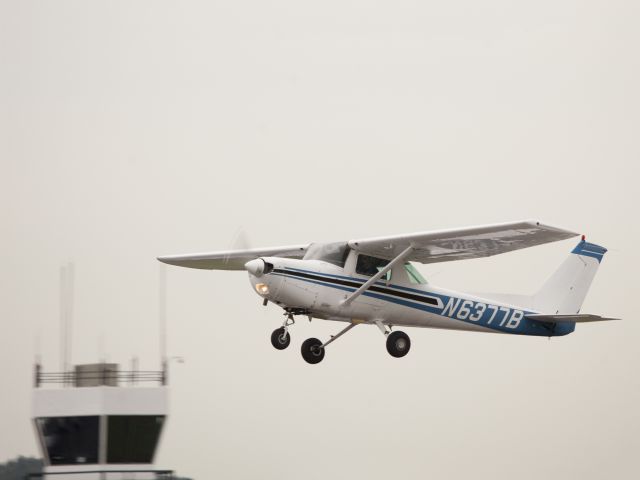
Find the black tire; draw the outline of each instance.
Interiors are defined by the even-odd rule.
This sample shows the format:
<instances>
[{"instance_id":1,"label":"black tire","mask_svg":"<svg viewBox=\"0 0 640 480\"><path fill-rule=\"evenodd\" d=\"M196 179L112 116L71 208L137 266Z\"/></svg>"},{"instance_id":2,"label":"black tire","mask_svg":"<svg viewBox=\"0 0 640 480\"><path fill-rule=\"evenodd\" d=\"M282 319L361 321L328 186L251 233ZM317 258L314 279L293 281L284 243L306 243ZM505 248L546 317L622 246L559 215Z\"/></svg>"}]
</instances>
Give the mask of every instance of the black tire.
<instances>
[{"instance_id":1,"label":"black tire","mask_svg":"<svg viewBox=\"0 0 640 480\"><path fill-rule=\"evenodd\" d=\"M325 354L325 350L321 347L322 343L319 339L313 338L309 338L302 343L301 349L301 353L303 358L307 363L312 364L316 364L323 360Z\"/></svg>"},{"instance_id":2,"label":"black tire","mask_svg":"<svg viewBox=\"0 0 640 480\"><path fill-rule=\"evenodd\" d=\"M284 327L280 327L272 332L271 338L271 342L274 347L279 350L284 350L290 345L291 337L287 330L285 331Z\"/></svg>"},{"instance_id":3,"label":"black tire","mask_svg":"<svg viewBox=\"0 0 640 480\"><path fill-rule=\"evenodd\" d=\"M399 358L405 356L409 352L411 344L410 339L408 335L401 331L394 331L387 336L386 345L387 350L390 355L394 357Z\"/></svg>"}]
</instances>

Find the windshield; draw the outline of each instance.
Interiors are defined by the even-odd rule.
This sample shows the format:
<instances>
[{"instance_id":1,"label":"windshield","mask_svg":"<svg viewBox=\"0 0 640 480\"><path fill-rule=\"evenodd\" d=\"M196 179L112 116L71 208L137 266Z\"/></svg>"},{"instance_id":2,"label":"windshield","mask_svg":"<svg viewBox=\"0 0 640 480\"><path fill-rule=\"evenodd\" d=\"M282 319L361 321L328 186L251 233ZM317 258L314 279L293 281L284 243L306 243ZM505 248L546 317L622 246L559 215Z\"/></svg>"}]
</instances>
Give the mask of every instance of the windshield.
<instances>
[{"instance_id":1,"label":"windshield","mask_svg":"<svg viewBox=\"0 0 640 480\"><path fill-rule=\"evenodd\" d=\"M406 271L410 281L413 284L427 284L426 280L420 273L412 264L408 262L404 264L405 271Z\"/></svg>"},{"instance_id":2,"label":"windshield","mask_svg":"<svg viewBox=\"0 0 640 480\"><path fill-rule=\"evenodd\" d=\"M344 267L349 250L348 246L346 242L338 242L334 243L328 243L324 244L318 243L314 243L309 246L303 260L318 260L330 263L339 267L344 268Z\"/></svg>"}]
</instances>

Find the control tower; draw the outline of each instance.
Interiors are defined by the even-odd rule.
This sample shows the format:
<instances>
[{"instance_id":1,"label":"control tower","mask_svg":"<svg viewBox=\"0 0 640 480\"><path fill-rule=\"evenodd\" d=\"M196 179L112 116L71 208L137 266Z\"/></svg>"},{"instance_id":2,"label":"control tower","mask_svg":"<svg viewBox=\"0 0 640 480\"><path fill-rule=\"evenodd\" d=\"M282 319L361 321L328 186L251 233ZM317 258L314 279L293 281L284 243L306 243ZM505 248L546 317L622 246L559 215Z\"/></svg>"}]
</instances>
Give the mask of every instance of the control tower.
<instances>
[{"instance_id":1,"label":"control tower","mask_svg":"<svg viewBox=\"0 0 640 480\"><path fill-rule=\"evenodd\" d=\"M113 363L78 365L71 371L56 373L44 373L38 363L35 367L32 414L32 420L45 466L44 472L28 477L61 480L166 480L175 478L172 470L154 470L153 465L154 458L168 413L168 395L166 363L162 371L120 371L118 365Z\"/></svg>"}]
</instances>

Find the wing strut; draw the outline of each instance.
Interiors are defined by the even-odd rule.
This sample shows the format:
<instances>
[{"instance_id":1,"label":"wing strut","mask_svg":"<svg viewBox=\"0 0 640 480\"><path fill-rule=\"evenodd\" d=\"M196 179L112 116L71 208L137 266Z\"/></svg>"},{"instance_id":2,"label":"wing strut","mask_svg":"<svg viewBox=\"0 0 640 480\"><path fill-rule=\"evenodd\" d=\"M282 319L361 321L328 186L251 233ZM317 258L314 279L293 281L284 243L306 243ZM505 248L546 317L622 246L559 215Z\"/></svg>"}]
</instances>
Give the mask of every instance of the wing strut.
<instances>
[{"instance_id":1,"label":"wing strut","mask_svg":"<svg viewBox=\"0 0 640 480\"><path fill-rule=\"evenodd\" d=\"M360 287L341 303L341 306L348 306L349 304L363 293L397 264L405 259L414 249L413 245L410 245L391 261L383 268Z\"/></svg>"}]
</instances>

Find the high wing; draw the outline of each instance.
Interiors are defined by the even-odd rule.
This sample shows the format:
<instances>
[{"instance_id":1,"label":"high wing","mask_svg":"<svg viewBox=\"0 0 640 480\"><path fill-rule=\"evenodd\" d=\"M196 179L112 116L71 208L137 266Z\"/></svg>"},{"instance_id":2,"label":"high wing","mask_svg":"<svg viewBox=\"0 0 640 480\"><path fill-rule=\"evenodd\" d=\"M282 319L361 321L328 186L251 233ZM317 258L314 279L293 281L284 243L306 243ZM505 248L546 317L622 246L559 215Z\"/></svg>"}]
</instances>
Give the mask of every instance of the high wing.
<instances>
[{"instance_id":1,"label":"high wing","mask_svg":"<svg viewBox=\"0 0 640 480\"><path fill-rule=\"evenodd\" d=\"M162 256L157 258L159 261L167 264L191 268L202 269L233 270L243 270L245 263L253 259L265 256L275 256L291 258L302 258L307 250L308 245L295 245L289 246L222 251L181 255L176 255Z\"/></svg>"},{"instance_id":2,"label":"high wing","mask_svg":"<svg viewBox=\"0 0 640 480\"><path fill-rule=\"evenodd\" d=\"M420 262L425 264L493 256L512 251L570 238L579 234L570 231L545 225L535 221L516 222L446 230L355 240L349 241L349 246L360 253L391 260L399 255L409 247L413 247L412 251L406 256L404 260Z\"/></svg>"},{"instance_id":3,"label":"high wing","mask_svg":"<svg viewBox=\"0 0 640 480\"><path fill-rule=\"evenodd\" d=\"M403 260L425 263L434 263L492 256L520 249L570 238L579 234L570 231L545 225L535 221L523 221L508 223L410 234L354 240L347 242L351 248L361 253L391 260L403 253ZM277 247L222 251L181 255L160 256L158 260L167 264L200 269L243 270L244 264L250 260L265 256L275 256L291 258L303 258L310 244L308 244Z\"/></svg>"}]
</instances>

